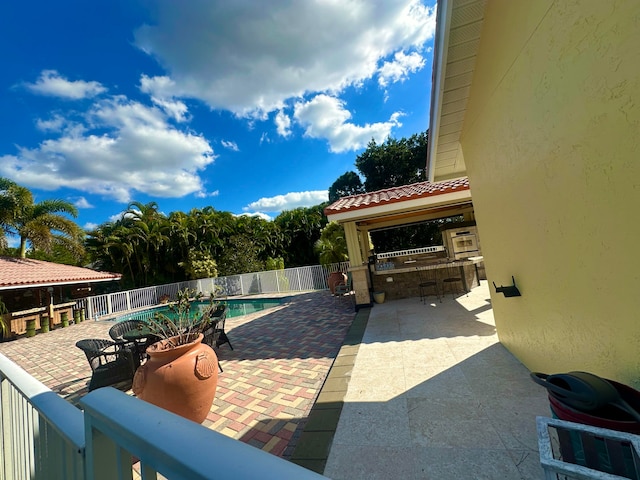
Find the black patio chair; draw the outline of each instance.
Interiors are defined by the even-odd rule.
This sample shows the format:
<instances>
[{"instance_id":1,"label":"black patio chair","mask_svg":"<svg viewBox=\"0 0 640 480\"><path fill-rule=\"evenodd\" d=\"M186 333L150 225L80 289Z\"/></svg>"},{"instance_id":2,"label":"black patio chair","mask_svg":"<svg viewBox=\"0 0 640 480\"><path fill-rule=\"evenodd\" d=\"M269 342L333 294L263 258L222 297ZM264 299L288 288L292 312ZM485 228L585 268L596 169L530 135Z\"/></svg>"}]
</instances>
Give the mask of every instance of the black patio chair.
<instances>
[{"instance_id":1,"label":"black patio chair","mask_svg":"<svg viewBox=\"0 0 640 480\"><path fill-rule=\"evenodd\" d=\"M227 310L227 304L220 304L216 309L212 315L212 323L216 320L216 332L217 336L216 343L216 347L220 347L221 345L228 344L231 350L235 350L234 349L225 331L225 325Z\"/></svg>"},{"instance_id":2,"label":"black patio chair","mask_svg":"<svg viewBox=\"0 0 640 480\"><path fill-rule=\"evenodd\" d=\"M109 386L126 382L125 387L130 389L136 369L135 364L135 355L131 348L124 344L104 339L85 339L77 342L76 346L84 352L92 370L92 374L88 389L91 391L101 387Z\"/></svg>"},{"instance_id":3,"label":"black patio chair","mask_svg":"<svg viewBox=\"0 0 640 480\"><path fill-rule=\"evenodd\" d=\"M136 368L147 358L146 349L153 343L159 340L159 337L155 336L146 336L136 340L129 340L124 338L123 335L128 332L137 330L144 326L149 325L142 320L130 319L131 320L117 321L109 330L109 335L115 342L123 344L133 349L137 355L135 359L136 364Z\"/></svg>"},{"instance_id":4,"label":"black patio chair","mask_svg":"<svg viewBox=\"0 0 640 480\"><path fill-rule=\"evenodd\" d=\"M207 327L203 331L203 337L202 343L203 343L211 347L212 349L217 350L218 347L217 342L220 336L220 329L218 328L218 324L219 320L213 318L209 323ZM218 365L220 372L223 372L219 359L218 360Z\"/></svg>"},{"instance_id":5,"label":"black patio chair","mask_svg":"<svg viewBox=\"0 0 640 480\"><path fill-rule=\"evenodd\" d=\"M132 320L119 321L114 324L109 330L108 334L115 342L124 341L123 334L129 331L137 329L139 325L144 324L144 322L138 320L130 319Z\"/></svg>"}]
</instances>

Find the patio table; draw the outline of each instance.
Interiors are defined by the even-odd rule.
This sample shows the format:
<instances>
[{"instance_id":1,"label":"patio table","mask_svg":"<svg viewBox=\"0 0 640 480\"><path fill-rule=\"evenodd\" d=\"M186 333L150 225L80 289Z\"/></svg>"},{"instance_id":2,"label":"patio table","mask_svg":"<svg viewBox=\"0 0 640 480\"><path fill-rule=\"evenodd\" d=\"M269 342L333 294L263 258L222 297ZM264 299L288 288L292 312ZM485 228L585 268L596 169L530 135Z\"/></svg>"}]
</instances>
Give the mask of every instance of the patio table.
<instances>
[{"instance_id":1,"label":"patio table","mask_svg":"<svg viewBox=\"0 0 640 480\"><path fill-rule=\"evenodd\" d=\"M141 326L141 327L125 332L122 336L123 339L134 344L137 355L140 363L147 358L146 349L152 344L160 340L160 337L153 332L148 326Z\"/></svg>"}]
</instances>

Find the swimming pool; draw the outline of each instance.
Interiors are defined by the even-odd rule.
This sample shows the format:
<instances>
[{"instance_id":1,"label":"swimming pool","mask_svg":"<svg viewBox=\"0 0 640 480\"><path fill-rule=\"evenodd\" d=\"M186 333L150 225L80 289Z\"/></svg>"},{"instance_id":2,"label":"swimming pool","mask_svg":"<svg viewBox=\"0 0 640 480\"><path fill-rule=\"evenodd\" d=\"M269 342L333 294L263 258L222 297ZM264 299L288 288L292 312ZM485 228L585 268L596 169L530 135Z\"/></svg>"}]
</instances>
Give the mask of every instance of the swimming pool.
<instances>
[{"instance_id":1,"label":"swimming pool","mask_svg":"<svg viewBox=\"0 0 640 480\"><path fill-rule=\"evenodd\" d=\"M227 318L236 317L258 312L263 310L281 305L285 299L235 299L223 301L227 304ZM122 315L116 318L115 321L132 320L145 320L153 318L158 313L172 317L171 313L167 306L164 305L150 308L142 311ZM208 301L192 302L193 310L192 308L193 316L200 316L204 308L210 305Z\"/></svg>"}]
</instances>

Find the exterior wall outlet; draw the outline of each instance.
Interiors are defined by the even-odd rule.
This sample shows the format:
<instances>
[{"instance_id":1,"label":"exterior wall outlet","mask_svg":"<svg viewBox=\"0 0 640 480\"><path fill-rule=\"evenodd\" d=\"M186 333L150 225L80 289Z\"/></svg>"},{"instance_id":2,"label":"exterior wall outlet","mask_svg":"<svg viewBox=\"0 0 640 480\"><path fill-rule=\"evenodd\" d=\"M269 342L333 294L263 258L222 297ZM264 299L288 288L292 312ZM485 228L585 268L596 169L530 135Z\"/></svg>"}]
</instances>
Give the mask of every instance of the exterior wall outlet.
<instances>
[{"instance_id":1,"label":"exterior wall outlet","mask_svg":"<svg viewBox=\"0 0 640 480\"><path fill-rule=\"evenodd\" d=\"M393 282L393 277L386 277L386 282L390 283Z\"/></svg>"}]
</instances>

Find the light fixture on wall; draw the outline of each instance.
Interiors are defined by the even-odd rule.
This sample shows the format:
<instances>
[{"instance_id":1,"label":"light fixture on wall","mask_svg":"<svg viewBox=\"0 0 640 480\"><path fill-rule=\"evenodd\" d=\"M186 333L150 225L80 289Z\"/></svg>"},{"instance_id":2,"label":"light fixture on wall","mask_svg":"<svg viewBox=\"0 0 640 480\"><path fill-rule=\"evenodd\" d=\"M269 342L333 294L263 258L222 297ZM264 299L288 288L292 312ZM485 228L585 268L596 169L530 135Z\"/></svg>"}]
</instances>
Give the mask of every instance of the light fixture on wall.
<instances>
[{"instance_id":1,"label":"light fixture on wall","mask_svg":"<svg viewBox=\"0 0 640 480\"><path fill-rule=\"evenodd\" d=\"M521 294L515 283L515 279L512 275L512 281L513 285L507 286L502 286L498 287L494 282L492 282L494 286L496 293L503 293L505 297L510 297L521 296Z\"/></svg>"}]
</instances>

